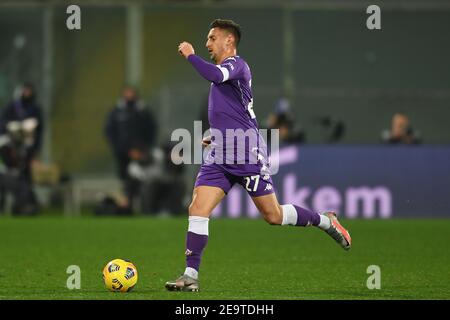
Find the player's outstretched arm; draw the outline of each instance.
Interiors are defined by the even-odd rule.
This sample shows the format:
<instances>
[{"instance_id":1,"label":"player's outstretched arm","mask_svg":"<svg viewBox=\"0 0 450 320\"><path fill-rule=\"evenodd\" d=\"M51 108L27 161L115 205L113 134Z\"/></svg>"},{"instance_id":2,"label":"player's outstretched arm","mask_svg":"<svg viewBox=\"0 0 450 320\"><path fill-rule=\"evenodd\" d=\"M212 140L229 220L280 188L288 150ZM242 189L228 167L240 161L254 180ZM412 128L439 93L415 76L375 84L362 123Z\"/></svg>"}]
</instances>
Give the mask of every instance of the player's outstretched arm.
<instances>
[{"instance_id":1,"label":"player's outstretched arm","mask_svg":"<svg viewBox=\"0 0 450 320\"><path fill-rule=\"evenodd\" d=\"M198 56L194 55L190 55L187 59L197 71L200 75L210 82L219 83L223 82L224 78L224 75L221 70L215 65L211 63L207 62Z\"/></svg>"},{"instance_id":2,"label":"player's outstretched arm","mask_svg":"<svg viewBox=\"0 0 450 320\"><path fill-rule=\"evenodd\" d=\"M219 83L224 82L225 76L223 72L220 68L215 65L204 60L198 56L195 55L195 52L191 44L187 42L182 42L179 46L178 50L180 54L184 56L190 62L200 75L210 82Z\"/></svg>"}]
</instances>

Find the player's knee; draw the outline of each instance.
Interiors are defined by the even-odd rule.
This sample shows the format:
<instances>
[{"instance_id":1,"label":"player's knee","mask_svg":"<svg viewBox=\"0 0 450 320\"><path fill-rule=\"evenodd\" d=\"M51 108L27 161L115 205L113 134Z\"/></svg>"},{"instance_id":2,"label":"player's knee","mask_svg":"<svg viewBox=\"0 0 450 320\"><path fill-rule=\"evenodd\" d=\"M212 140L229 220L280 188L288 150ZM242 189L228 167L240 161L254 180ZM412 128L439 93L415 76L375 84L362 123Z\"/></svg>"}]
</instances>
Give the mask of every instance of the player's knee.
<instances>
[{"instance_id":1,"label":"player's knee","mask_svg":"<svg viewBox=\"0 0 450 320\"><path fill-rule=\"evenodd\" d=\"M201 206L199 206L196 202L192 202L189 207L189 215L192 216L209 216L209 211L208 213L206 209Z\"/></svg>"},{"instance_id":2,"label":"player's knee","mask_svg":"<svg viewBox=\"0 0 450 320\"><path fill-rule=\"evenodd\" d=\"M193 202L189 205L189 215L195 215L194 211L195 212L197 209L198 211L198 206Z\"/></svg>"}]
</instances>

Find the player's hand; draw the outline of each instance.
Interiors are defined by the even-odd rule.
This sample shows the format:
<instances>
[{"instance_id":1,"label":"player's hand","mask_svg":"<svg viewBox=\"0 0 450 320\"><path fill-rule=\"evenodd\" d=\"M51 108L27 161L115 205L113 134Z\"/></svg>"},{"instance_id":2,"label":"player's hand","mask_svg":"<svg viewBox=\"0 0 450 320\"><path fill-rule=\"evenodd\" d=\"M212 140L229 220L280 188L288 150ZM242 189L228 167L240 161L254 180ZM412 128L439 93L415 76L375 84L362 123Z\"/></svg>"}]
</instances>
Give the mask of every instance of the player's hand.
<instances>
[{"instance_id":1,"label":"player's hand","mask_svg":"<svg viewBox=\"0 0 450 320\"><path fill-rule=\"evenodd\" d=\"M193 47L190 43L186 42L183 42L179 44L178 49L179 53L186 58L188 58L189 55L194 54L195 54L194 48Z\"/></svg>"},{"instance_id":2,"label":"player's hand","mask_svg":"<svg viewBox=\"0 0 450 320\"><path fill-rule=\"evenodd\" d=\"M202 141L202 145L205 147L209 146L211 143L211 136L207 136L209 137L205 137Z\"/></svg>"}]
</instances>

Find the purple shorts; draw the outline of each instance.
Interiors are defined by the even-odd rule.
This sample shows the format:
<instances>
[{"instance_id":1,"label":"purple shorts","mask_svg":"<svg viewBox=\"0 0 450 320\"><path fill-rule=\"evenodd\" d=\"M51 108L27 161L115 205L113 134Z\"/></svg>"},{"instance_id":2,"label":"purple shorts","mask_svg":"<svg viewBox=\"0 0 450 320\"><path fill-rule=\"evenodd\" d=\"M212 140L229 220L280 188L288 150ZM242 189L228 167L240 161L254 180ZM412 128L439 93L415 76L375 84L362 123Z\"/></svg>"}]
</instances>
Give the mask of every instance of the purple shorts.
<instances>
[{"instance_id":1,"label":"purple shorts","mask_svg":"<svg viewBox=\"0 0 450 320\"><path fill-rule=\"evenodd\" d=\"M210 164L206 165L204 163L201 167L196 179L195 187L202 186L210 186L222 188L226 195L236 182L240 184L247 192L251 197L256 197L274 193L273 181L270 175L250 174L247 176L240 176L234 175L225 170L223 166L216 164Z\"/></svg>"}]
</instances>

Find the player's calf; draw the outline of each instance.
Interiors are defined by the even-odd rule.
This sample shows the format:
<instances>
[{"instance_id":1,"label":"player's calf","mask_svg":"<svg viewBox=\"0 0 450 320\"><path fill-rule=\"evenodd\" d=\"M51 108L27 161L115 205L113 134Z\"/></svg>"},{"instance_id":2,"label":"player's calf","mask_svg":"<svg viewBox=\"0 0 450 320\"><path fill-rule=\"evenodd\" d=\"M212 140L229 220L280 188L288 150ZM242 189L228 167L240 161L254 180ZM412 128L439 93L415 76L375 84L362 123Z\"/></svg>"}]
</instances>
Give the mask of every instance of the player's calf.
<instances>
[{"instance_id":1,"label":"player's calf","mask_svg":"<svg viewBox=\"0 0 450 320\"><path fill-rule=\"evenodd\" d=\"M349 233L339 222L334 212L327 212L322 215L294 205L289 204L287 205L281 205L283 218L282 225L306 226L315 226L325 231L329 235L343 248L348 251L351 247L351 238Z\"/></svg>"},{"instance_id":2,"label":"player's calf","mask_svg":"<svg viewBox=\"0 0 450 320\"><path fill-rule=\"evenodd\" d=\"M264 220L271 225L282 225L282 209L277 200L274 194L272 194L256 197L252 197L253 200L260 213L262 214Z\"/></svg>"},{"instance_id":3,"label":"player's calf","mask_svg":"<svg viewBox=\"0 0 450 320\"><path fill-rule=\"evenodd\" d=\"M282 223L282 216L281 207L274 209L263 212L262 212L264 220L269 224L272 225L281 225Z\"/></svg>"}]
</instances>

